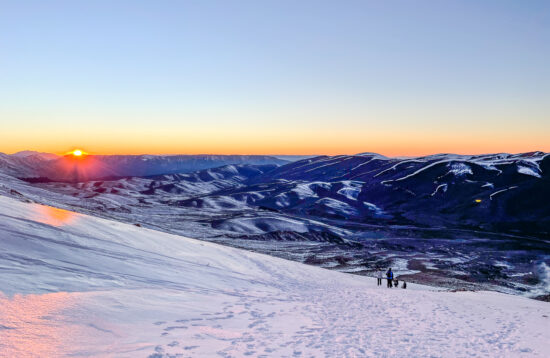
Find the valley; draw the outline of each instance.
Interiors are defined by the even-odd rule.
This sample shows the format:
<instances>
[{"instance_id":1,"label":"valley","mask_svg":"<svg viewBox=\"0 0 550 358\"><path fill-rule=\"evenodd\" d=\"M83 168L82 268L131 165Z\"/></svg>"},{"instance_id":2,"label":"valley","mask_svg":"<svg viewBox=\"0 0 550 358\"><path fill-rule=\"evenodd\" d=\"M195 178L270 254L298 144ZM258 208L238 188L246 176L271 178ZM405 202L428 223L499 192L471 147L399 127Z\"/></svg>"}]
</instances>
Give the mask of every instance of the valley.
<instances>
[{"instance_id":1,"label":"valley","mask_svg":"<svg viewBox=\"0 0 550 358\"><path fill-rule=\"evenodd\" d=\"M550 285L549 211L547 189L550 157L543 153L465 157L453 155L398 159L368 153L354 156L308 158L286 164L232 164L190 172L78 182L50 180L37 173L40 180L4 175L2 189L6 195L176 234L259 252L339 271L362 275L372 275L376 269L392 267L400 278L408 281L458 289L489 289L544 298Z\"/></svg>"}]
</instances>

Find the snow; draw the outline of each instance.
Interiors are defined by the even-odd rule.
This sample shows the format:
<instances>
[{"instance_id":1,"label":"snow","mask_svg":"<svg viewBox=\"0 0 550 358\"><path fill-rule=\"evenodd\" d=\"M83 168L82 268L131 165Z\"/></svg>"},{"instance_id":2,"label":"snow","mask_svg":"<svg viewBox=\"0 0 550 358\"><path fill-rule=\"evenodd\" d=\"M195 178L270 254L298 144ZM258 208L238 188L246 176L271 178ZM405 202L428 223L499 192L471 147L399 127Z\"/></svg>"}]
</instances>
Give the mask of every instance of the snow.
<instances>
[{"instance_id":1,"label":"snow","mask_svg":"<svg viewBox=\"0 0 550 358\"><path fill-rule=\"evenodd\" d=\"M412 270L408 269L408 261L407 259L399 258L392 258L391 263L392 271L394 272L394 276L399 279L399 275L414 274L419 272L421 271L416 270Z\"/></svg>"},{"instance_id":2,"label":"snow","mask_svg":"<svg viewBox=\"0 0 550 358\"><path fill-rule=\"evenodd\" d=\"M312 198L318 197L316 193L311 189L312 184L297 184L296 187L291 190L291 192L295 193L298 197L299 201L300 200L307 198Z\"/></svg>"},{"instance_id":3,"label":"snow","mask_svg":"<svg viewBox=\"0 0 550 358\"><path fill-rule=\"evenodd\" d=\"M377 287L375 279L332 271L272 257L35 204L23 203L0 195L0 330L0 356L11 357L215 357L441 357L483 356L488 357L544 357L549 348L550 334L549 326L550 307L547 303L495 292L447 292L409 283L407 290Z\"/></svg>"},{"instance_id":4,"label":"snow","mask_svg":"<svg viewBox=\"0 0 550 358\"><path fill-rule=\"evenodd\" d=\"M327 182L315 181L308 184L306 185L314 191L319 190L330 190L332 186L332 183Z\"/></svg>"},{"instance_id":5,"label":"snow","mask_svg":"<svg viewBox=\"0 0 550 358\"><path fill-rule=\"evenodd\" d=\"M373 212L377 215L383 215L386 213L381 208L374 204L367 202L363 202L363 205Z\"/></svg>"},{"instance_id":6,"label":"snow","mask_svg":"<svg viewBox=\"0 0 550 358\"><path fill-rule=\"evenodd\" d=\"M226 220L216 227L219 229L226 230L246 234L261 234L266 232L283 231L293 231L301 233L307 232L308 230L307 224L303 222L284 217L277 217L272 216L268 217L244 217Z\"/></svg>"},{"instance_id":7,"label":"snow","mask_svg":"<svg viewBox=\"0 0 550 358\"><path fill-rule=\"evenodd\" d=\"M389 158L385 156L377 153L371 152L363 152L361 153L355 154L355 156L361 156L372 157L378 159L387 159Z\"/></svg>"},{"instance_id":8,"label":"snow","mask_svg":"<svg viewBox=\"0 0 550 358\"><path fill-rule=\"evenodd\" d=\"M466 164L462 163L451 163L447 165L450 168L449 173L451 173L457 176L462 176L468 174L473 174L471 167Z\"/></svg>"},{"instance_id":9,"label":"snow","mask_svg":"<svg viewBox=\"0 0 550 358\"><path fill-rule=\"evenodd\" d=\"M335 163L340 163L341 161L350 160L354 158L352 157L346 157L339 155L341 156L335 156L325 160L320 160L315 164L324 163L323 165L313 167L313 168L304 171L304 173L306 173L326 167L330 166Z\"/></svg>"},{"instance_id":10,"label":"snow","mask_svg":"<svg viewBox=\"0 0 550 358\"><path fill-rule=\"evenodd\" d=\"M501 170L497 168L493 165L489 164L481 164L482 167L487 170L497 171L499 176L501 173L502 175L502 170Z\"/></svg>"},{"instance_id":11,"label":"snow","mask_svg":"<svg viewBox=\"0 0 550 358\"><path fill-rule=\"evenodd\" d=\"M275 196L275 204L280 207L286 207L290 205L291 203L289 198L287 194L283 193L282 193Z\"/></svg>"},{"instance_id":12,"label":"snow","mask_svg":"<svg viewBox=\"0 0 550 358\"><path fill-rule=\"evenodd\" d=\"M493 200L493 197L499 194L507 191L513 189L517 188L517 186L511 186L505 189L502 189L495 192L494 192L489 196L490 200Z\"/></svg>"},{"instance_id":13,"label":"snow","mask_svg":"<svg viewBox=\"0 0 550 358\"><path fill-rule=\"evenodd\" d=\"M403 164L416 163L423 163L425 162L423 160L413 159L410 160L406 160L399 162L391 167L382 171L381 171L374 176L374 178L375 178L387 172L396 170L398 166L402 166Z\"/></svg>"},{"instance_id":14,"label":"snow","mask_svg":"<svg viewBox=\"0 0 550 358\"><path fill-rule=\"evenodd\" d=\"M355 181L343 181L341 182L343 186L343 187L337 191L337 193L342 195L351 200L357 200L358 197L362 189L362 187L363 183Z\"/></svg>"},{"instance_id":15,"label":"snow","mask_svg":"<svg viewBox=\"0 0 550 358\"><path fill-rule=\"evenodd\" d=\"M384 160L384 158L373 157L370 159L369 160L357 165L349 170L352 172L361 167L367 164L372 162L374 160L379 159Z\"/></svg>"},{"instance_id":16,"label":"snow","mask_svg":"<svg viewBox=\"0 0 550 358\"><path fill-rule=\"evenodd\" d=\"M225 209L238 209L244 207L244 203L231 197L218 196L216 197L207 197L202 200L203 206L201 207L208 209L216 210Z\"/></svg>"},{"instance_id":17,"label":"snow","mask_svg":"<svg viewBox=\"0 0 550 358\"><path fill-rule=\"evenodd\" d=\"M453 159L444 159L446 160L437 161L422 167L414 172L410 174L404 176L393 180L386 180L381 182L382 184L391 182L395 182L402 181L415 176L419 174L432 167L442 163L447 163L453 161Z\"/></svg>"},{"instance_id":18,"label":"snow","mask_svg":"<svg viewBox=\"0 0 550 358\"><path fill-rule=\"evenodd\" d=\"M326 208L326 212L330 214L338 214L346 216L353 216L359 214L358 210L346 203L335 199L329 198L323 198L316 201L316 205L317 204Z\"/></svg>"},{"instance_id":19,"label":"snow","mask_svg":"<svg viewBox=\"0 0 550 358\"><path fill-rule=\"evenodd\" d=\"M532 176L539 178L541 178L541 174L538 172L533 168L525 166L518 166L517 169L518 173L519 173Z\"/></svg>"},{"instance_id":20,"label":"snow","mask_svg":"<svg viewBox=\"0 0 550 358\"><path fill-rule=\"evenodd\" d=\"M448 185L446 184L442 184L438 185L434 191L434 192L431 193L431 196L433 196L438 193L440 189L444 194L447 191L448 187Z\"/></svg>"}]
</instances>

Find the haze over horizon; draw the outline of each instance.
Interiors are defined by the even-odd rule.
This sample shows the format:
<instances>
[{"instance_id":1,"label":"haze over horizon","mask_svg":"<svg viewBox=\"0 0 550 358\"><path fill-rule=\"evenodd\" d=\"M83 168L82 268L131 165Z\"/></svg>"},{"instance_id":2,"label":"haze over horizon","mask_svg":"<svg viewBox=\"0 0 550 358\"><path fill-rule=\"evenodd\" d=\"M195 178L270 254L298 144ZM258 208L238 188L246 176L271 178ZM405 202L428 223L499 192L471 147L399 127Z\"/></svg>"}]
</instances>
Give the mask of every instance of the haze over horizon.
<instances>
[{"instance_id":1,"label":"haze over horizon","mask_svg":"<svg viewBox=\"0 0 550 358\"><path fill-rule=\"evenodd\" d=\"M183 155L187 155L191 156L196 155L245 155L260 155L278 157L311 157L328 155L332 154L321 153L309 154L289 154L267 153L262 154L250 153L243 154L237 153L210 153L206 152L202 153L130 153L126 154L116 153L103 153L85 152L85 156L92 155L110 156L127 155L132 155L136 156L145 155L172 156ZM487 155L504 153L509 154L521 154L526 153L541 152L545 153L544 151L534 150L535 151L519 152L515 153L505 152L481 153L430 153L418 155L396 155L392 156L374 152L367 151L354 153L339 153L334 155L350 155L350 156L367 153L378 154L391 158L403 158L412 157L410 158L434 155L447 154L466 155L464 156L473 155ZM13 155L21 153L30 152L45 154L52 154L60 156L66 156L73 155L74 150L79 150L81 149L75 148L70 151L56 153L52 152L46 152L29 149L26 149L10 153L5 153L3 154Z\"/></svg>"},{"instance_id":2,"label":"haze over horizon","mask_svg":"<svg viewBox=\"0 0 550 358\"><path fill-rule=\"evenodd\" d=\"M79 147L94 154L250 154L281 155L352 154L368 151L390 156L415 156L439 153L475 154L550 151L550 2L489 1L485 2L446 1L396 2L345 1L338 3L310 1L160 2L107 1L83 2L59 1L19 1L0 4L0 50L9 56L1 56L0 152L12 153L26 149L62 154Z\"/></svg>"}]
</instances>

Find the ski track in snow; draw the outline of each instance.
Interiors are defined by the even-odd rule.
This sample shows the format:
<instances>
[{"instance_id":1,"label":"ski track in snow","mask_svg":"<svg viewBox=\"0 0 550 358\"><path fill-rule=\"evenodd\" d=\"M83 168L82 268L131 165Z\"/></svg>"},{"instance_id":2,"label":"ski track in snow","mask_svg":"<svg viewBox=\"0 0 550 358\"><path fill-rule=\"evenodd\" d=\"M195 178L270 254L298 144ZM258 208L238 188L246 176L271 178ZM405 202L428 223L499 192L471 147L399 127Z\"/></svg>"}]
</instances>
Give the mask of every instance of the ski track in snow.
<instances>
[{"instance_id":1,"label":"ski track in snow","mask_svg":"<svg viewBox=\"0 0 550 358\"><path fill-rule=\"evenodd\" d=\"M449 292L412 284L408 289L377 287L374 279L335 272L267 256L56 209L52 210L36 204L25 204L0 196L0 241L7 252L0 253L0 287L6 294L0 293L0 357L58 357L71 356L163 358L174 357L544 357L550 348L550 304L521 297L492 292Z\"/></svg>"}]
</instances>

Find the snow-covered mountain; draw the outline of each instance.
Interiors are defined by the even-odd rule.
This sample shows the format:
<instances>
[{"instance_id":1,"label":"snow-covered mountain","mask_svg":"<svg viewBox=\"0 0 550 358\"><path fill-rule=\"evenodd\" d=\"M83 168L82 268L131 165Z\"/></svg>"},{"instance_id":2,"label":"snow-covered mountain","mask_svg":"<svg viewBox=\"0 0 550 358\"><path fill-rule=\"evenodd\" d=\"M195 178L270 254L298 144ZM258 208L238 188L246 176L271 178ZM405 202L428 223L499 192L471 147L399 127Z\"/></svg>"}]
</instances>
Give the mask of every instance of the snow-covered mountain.
<instances>
[{"instance_id":1,"label":"snow-covered mountain","mask_svg":"<svg viewBox=\"0 0 550 358\"><path fill-rule=\"evenodd\" d=\"M20 199L42 203L173 233L252 250L340 271L369 275L378 267L394 266L399 274L412 281L456 288L481 288L544 297L550 293L550 279L547 273L550 254L549 155L539 152L519 154L500 154L473 156L445 154L416 158L390 158L370 153L352 156L314 157L282 165L229 165L187 173L88 181L73 183L39 180L35 183L26 183L9 176L0 177L0 193Z\"/></svg>"},{"instance_id":2,"label":"snow-covered mountain","mask_svg":"<svg viewBox=\"0 0 550 358\"><path fill-rule=\"evenodd\" d=\"M61 156L51 153L41 152L26 150L12 154L11 157L26 158L34 157L41 158L47 160L57 159Z\"/></svg>"},{"instance_id":3,"label":"snow-covered mountain","mask_svg":"<svg viewBox=\"0 0 550 358\"><path fill-rule=\"evenodd\" d=\"M289 162L288 161L269 156L255 155L88 155L81 157L75 157L71 155L61 156L25 151L10 155L0 154L0 170L20 178L33 178L38 181L46 181L51 180L55 181L76 182L118 177L145 176L168 174L185 173L227 165L239 165L243 164L256 165L281 165Z\"/></svg>"},{"instance_id":4,"label":"snow-covered mountain","mask_svg":"<svg viewBox=\"0 0 550 358\"><path fill-rule=\"evenodd\" d=\"M54 208L20 201L0 195L0 356L5 357L215 357L257 356L262 357L459 357L472 356L495 357L543 357L548 352L550 307L547 303L494 292L452 292L408 283L408 289L377 287L375 279L339 273L276 258ZM43 195L42 189L32 187L26 195Z\"/></svg>"},{"instance_id":5,"label":"snow-covered mountain","mask_svg":"<svg viewBox=\"0 0 550 358\"><path fill-rule=\"evenodd\" d=\"M57 158L55 155L47 153L42 153L31 151L25 151L23 152L19 152L11 155L0 153L0 173L8 174L17 177L30 177L37 176L37 169L47 165L48 162Z\"/></svg>"},{"instance_id":6,"label":"snow-covered mountain","mask_svg":"<svg viewBox=\"0 0 550 358\"><path fill-rule=\"evenodd\" d=\"M470 156L446 154L404 159L386 158L376 154L366 154L354 156L319 157L298 161L285 165L254 179L258 184L274 183L272 194L257 204L277 210L373 223L382 221L392 224L407 224L428 226L467 227L475 229L521 233L550 237L550 155L540 152L518 154L501 154Z\"/></svg>"}]
</instances>

